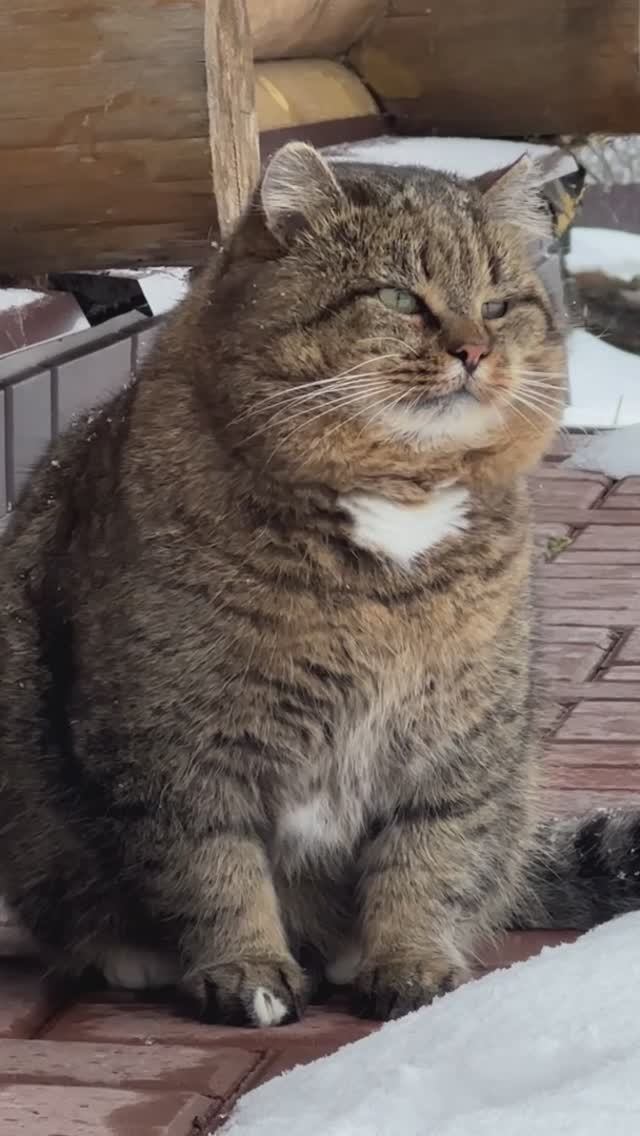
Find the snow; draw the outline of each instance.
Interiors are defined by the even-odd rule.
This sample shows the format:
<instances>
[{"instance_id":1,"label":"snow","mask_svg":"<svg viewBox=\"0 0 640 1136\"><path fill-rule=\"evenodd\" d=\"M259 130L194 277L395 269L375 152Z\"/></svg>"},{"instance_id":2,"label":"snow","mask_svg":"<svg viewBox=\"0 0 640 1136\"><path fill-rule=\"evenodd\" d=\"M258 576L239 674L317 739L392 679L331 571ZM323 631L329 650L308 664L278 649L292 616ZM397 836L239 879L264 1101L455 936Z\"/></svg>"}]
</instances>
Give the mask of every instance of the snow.
<instances>
[{"instance_id":1,"label":"snow","mask_svg":"<svg viewBox=\"0 0 640 1136\"><path fill-rule=\"evenodd\" d=\"M189 290L190 268L186 267L160 267L156 269L126 270L110 270L107 274L116 277L125 277L137 279L154 316L164 314L176 306L184 297Z\"/></svg>"},{"instance_id":2,"label":"snow","mask_svg":"<svg viewBox=\"0 0 640 1136\"><path fill-rule=\"evenodd\" d=\"M619 349L582 330L576 330L569 337L569 365L571 404L565 415L565 426L597 427L626 426L640 421L640 356ZM640 235L611 229L575 227L570 232L570 252L566 256L567 269L572 274L589 271L601 271L628 281L640 275Z\"/></svg>"},{"instance_id":3,"label":"snow","mask_svg":"<svg viewBox=\"0 0 640 1136\"><path fill-rule=\"evenodd\" d=\"M640 275L640 234L604 228L595 228L575 227L570 232L570 250L566 257L567 270L573 275L582 272L601 271L628 281Z\"/></svg>"},{"instance_id":4,"label":"snow","mask_svg":"<svg viewBox=\"0 0 640 1136\"><path fill-rule=\"evenodd\" d=\"M152 273L142 278L139 282L154 316L162 314L169 311L178 304L187 293L188 289L188 270L166 270Z\"/></svg>"},{"instance_id":5,"label":"snow","mask_svg":"<svg viewBox=\"0 0 640 1136\"><path fill-rule=\"evenodd\" d=\"M572 152L588 172L590 181L609 188L614 185L627 185L640 183L640 134L633 135L592 135L582 144L571 146Z\"/></svg>"},{"instance_id":6,"label":"snow","mask_svg":"<svg viewBox=\"0 0 640 1136\"><path fill-rule=\"evenodd\" d=\"M503 140L429 137L404 137L384 136L376 139L327 148L326 152L332 159L398 165L416 165L453 173L468 179L508 165L526 153L533 157L557 156L558 164L554 164L551 176L557 177L576 170L576 161L571 155L560 152L557 147Z\"/></svg>"},{"instance_id":7,"label":"snow","mask_svg":"<svg viewBox=\"0 0 640 1136\"><path fill-rule=\"evenodd\" d=\"M640 476L640 421L634 425L596 435L580 442L573 453L563 464L579 469L602 473L614 479L618 479L630 476Z\"/></svg>"},{"instance_id":8,"label":"snow","mask_svg":"<svg viewBox=\"0 0 640 1136\"><path fill-rule=\"evenodd\" d=\"M567 426L592 428L630 425L640 420L640 356L616 348L584 330L572 331L568 340L569 362L570 405L566 409L563 423Z\"/></svg>"},{"instance_id":9,"label":"snow","mask_svg":"<svg viewBox=\"0 0 640 1136\"><path fill-rule=\"evenodd\" d=\"M497 1136L602 1136L638 1136L640 1122L640 913L631 914L593 931L574 944L544 950L540 956L466 986L402 1021L387 1024L377 1033L307 1067L301 1067L254 1090L242 1100L222 1132L227 1136L272 1136L304 1132L305 1136Z\"/></svg>"},{"instance_id":10,"label":"snow","mask_svg":"<svg viewBox=\"0 0 640 1136\"><path fill-rule=\"evenodd\" d=\"M46 300L46 294L31 289L15 288L0 289L0 311L9 311L25 307L32 304Z\"/></svg>"}]
</instances>

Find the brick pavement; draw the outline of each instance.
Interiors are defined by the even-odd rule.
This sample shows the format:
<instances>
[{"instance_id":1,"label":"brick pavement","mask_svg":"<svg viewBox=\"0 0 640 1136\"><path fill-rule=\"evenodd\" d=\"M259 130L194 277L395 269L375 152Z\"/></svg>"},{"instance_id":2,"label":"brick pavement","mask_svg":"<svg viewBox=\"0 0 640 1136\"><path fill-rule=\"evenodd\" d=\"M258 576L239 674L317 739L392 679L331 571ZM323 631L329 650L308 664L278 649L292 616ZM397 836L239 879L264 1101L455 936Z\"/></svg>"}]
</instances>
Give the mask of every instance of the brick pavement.
<instances>
[{"instance_id":1,"label":"brick pavement","mask_svg":"<svg viewBox=\"0 0 640 1136\"><path fill-rule=\"evenodd\" d=\"M301 1024L274 1031L243 1031L203 1026L183 1019L165 1005L97 995L77 1004L62 1003L47 990L35 963L6 957L21 954L20 935L6 916L0 927L0 1045L0 1136L200 1136L216 1130L240 1093L291 1066L329 1052L369 1031L372 1026L351 1018L340 1002L312 1009ZM615 484L600 476L565 469L557 453L532 478L537 510L539 566L536 585L543 673L546 679L547 773L545 808L554 813L640 800L640 477ZM544 944L572 934L559 935L530 933L511 935L500 950L484 960L487 968L535 953Z\"/></svg>"}]
</instances>

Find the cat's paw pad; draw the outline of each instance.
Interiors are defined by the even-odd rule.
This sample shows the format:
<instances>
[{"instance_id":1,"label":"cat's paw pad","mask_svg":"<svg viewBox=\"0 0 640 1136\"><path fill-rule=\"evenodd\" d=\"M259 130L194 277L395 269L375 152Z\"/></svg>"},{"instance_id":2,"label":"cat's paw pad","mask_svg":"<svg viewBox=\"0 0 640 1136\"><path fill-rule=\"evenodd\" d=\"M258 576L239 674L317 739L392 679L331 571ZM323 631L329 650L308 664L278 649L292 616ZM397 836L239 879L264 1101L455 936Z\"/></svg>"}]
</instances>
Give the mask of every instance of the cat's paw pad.
<instances>
[{"instance_id":1,"label":"cat's paw pad","mask_svg":"<svg viewBox=\"0 0 640 1136\"><path fill-rule=\"evenodd\" d=\"M285 959L239 962L211 968L199 983L199 1016L205 1021L257 1028L281 1026L298 1020L302 1017L308 996L308 981L302 969L291 959Z\"/></svg>"},{"instance_id":2,"label":"cat's paw pad","mask_svg":"<svg viewBox=\"0 0 640 1136\"><path fill-rule=\"evenodd\" d=\"M431 974L417 969L378 966L373 969L363 971L358 977L353 999L353 1011L363 1018L384 1021L396 1019L430 1004L435 998L455 989L466 977L463 972L455 968Z\"/></svg>"}]
</instances>

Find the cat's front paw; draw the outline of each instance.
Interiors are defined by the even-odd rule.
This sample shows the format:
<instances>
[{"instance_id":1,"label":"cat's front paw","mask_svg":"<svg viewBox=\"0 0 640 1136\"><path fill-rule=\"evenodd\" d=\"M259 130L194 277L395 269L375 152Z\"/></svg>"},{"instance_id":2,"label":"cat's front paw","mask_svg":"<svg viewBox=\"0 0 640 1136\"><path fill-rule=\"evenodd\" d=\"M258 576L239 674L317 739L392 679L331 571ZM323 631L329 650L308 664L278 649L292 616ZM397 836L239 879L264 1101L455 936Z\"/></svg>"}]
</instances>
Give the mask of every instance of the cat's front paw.
<instances>
[{"instance_id":1,"label":"cat's front paw","mask_svg":"<svg viewBox=\"0 0 640 1136\"><path fill-rule=\"evenodd\" d=\"M204 976L189 984L192 1001L195 997L197 1015L204 1021L257 1028L285 1025L301 1019L308 999L308 981L304 972L293 959L286 958L240 961L210 968Z\"/></svg>"},{"instance_id":2,"label":"cat's front paw","mask_svg":"<svg viewBox=\"0 0 640 1136\"><path fill-rule=\"evenodd\" d=\"M353 1001L354 1012L364 1018L383 1021L399 1018L431 1003L435 998L451 991L467 977L459 968L441 969L436 970L414 965L386 964L363 970L356 980Z\"/></svg>"}]
</instances>

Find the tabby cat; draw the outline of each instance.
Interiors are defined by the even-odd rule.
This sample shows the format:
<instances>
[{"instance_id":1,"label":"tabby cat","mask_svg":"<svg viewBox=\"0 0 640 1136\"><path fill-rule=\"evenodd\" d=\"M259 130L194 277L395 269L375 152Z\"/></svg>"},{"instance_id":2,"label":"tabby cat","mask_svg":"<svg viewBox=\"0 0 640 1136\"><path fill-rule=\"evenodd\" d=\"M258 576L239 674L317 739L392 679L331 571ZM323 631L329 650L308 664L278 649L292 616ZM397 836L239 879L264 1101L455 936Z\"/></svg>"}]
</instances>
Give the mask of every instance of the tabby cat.
<instances>
[{"instance_id":1,"label":"tabby cat","mask_svg":"<svg viewBox=\"0 0 640 1136\"><path fill-rule=\"evenodd\" d=\"M612 884L630 846L629 821L595 817L575 826L540 828L536 804L539 751L530 666L530 525L523 477L546 449L564 405L563 324L531 266L531 239L546 232L535 165L527 159L478 185L431 171L328 163L312 147L291 143L272 157L253 202L225 249L170 320L136 381L54 444L31 478L3 540L0 574L0 887L55 969L74 978L99 969L110 984L133 988L174 983L188 991L204 1019L274 1026L299 1017L321 974L351 985L358 1011L382 1020L415 1009L462 981L481 943L518 918L541 924L558 916L586 924L635 904L631 884Z\"/></svg>"}]
</instances>

